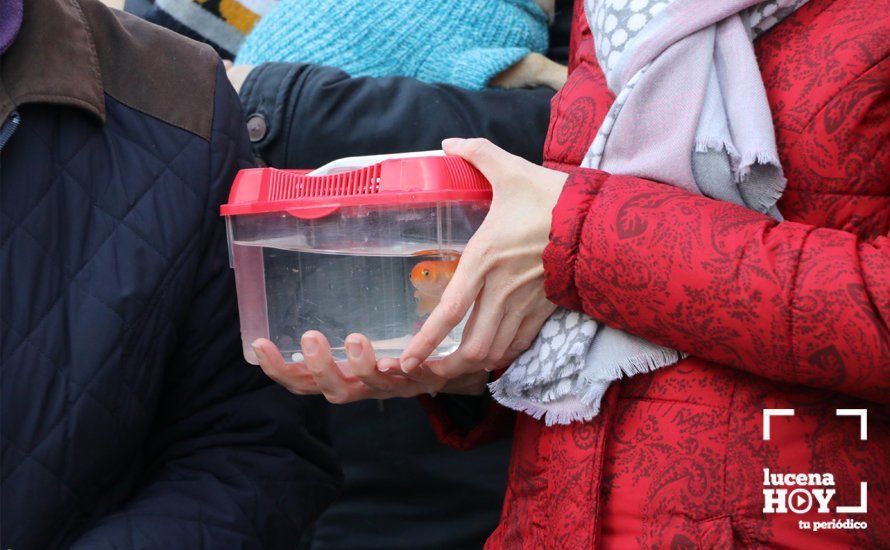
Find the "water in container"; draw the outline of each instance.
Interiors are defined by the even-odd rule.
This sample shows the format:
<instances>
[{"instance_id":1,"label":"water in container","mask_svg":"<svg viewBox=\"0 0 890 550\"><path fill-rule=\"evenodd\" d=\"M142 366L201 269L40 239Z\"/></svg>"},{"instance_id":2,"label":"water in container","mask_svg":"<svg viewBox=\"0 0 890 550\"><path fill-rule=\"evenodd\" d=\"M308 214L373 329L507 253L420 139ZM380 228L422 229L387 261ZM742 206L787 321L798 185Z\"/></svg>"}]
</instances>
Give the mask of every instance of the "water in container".
<instances>
[{"instance_id":1,"label":"water in container","mask_svg":"<svg viewBox=\"0 0 890 550\"><path fill-rule=\"evenodd\" d=\"M227 217L232 262L235 272L245 358L257 362L249 343L262 336L275 342L287 360L302 361L299 345L301 335L310 329L322 332L329 340L335 359L345 359L344 339L354 331L368 336L378 357L398 357L439 302L458 265L463 248L484 219L490 200L490 187L480 174L459 158L421 155L417 158L387 159L357 170L344 170L340 163L329 188L319 190L317 176L270 169L242 172L222 213ZM442 357L457 349L464 326L462 322L440 344L431 356ZM363 170L364 178L355 175Z\"/></svg>"},{"instance_id":2,"label":"water in container","mask_svg":"<svg viewBox=\"0 0 890 550\"><path fill-rule=\"evenodd\" d=\"M370 339L378 357L398 356L437 304L459 258L457 253L431 251L385 255L372 255L292 250L264 247L263 254L270 339L285 353L298 348L299 335L310 327L328 336L335 358L345 358L344 337L352 332L363 333ZM463 327L461 323L437 348L434 355L447 355L456 349ZM290 360L299 361L303 357L294 350ZM299 277L300 284L294 284L295 275Z\"/></svg>"}]
</instances>

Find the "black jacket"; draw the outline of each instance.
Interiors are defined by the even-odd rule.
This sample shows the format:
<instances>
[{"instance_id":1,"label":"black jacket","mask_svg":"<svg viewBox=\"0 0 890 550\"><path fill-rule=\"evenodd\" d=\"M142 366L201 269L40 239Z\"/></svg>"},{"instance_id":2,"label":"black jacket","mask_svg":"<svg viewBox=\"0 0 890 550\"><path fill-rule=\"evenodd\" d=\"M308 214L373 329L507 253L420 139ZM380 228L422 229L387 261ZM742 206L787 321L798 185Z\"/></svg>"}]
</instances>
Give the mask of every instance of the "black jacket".
<instances>
[{"instance_id":1,"label":"black jacket","mask_svg":"<svg viewBox=\"0 0 890 550\"><path fill-rule=\"evenodd\" d=\"M212 50L104 6L97 0L25 0L23 28L13 45L0 59L0 135L11 136L0 153L0 288L2 483L2 547L19 550L54 547L99 548L292 548L304 527L337 495L340 474L323 436L326 410L318 400L290 395L242 360L233 279L227 260L224 226L217 211L237 170L251 163L239 102Z\"/></svg>"},{"instance_id":2,"label":"black jacket","mask_svg":"<svg viewBox=\"0 0 890 550\"><path fill-rule=\"evenodd\" d=\"M484 137L511 152L539 164L542 160L544 139L547 131L553 90L548 88L504 90L500 89L470 90L442 84L430 84L406 77L351 77L340 69L304 63L269 63L258 66L251 71L240 92L255 152L268 165L283 168L313 168L341 157L437 149L445 137Z\"/></svg>"}]
</instances>

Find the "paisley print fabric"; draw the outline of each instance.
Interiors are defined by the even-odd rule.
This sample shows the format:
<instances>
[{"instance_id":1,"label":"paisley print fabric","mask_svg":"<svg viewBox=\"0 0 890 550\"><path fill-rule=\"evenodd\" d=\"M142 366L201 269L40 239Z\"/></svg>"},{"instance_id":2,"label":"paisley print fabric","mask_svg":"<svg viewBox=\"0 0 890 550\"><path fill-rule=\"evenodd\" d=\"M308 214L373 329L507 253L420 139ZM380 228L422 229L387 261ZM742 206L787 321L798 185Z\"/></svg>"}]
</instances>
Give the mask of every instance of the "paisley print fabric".
<instances>
[{"instance_id":1,"label":"paisley print fabric","mask_svg":"<svg viewBox=\"0 0 890 550\"><path fill-rule=\"evenodd\" d=\"M489 548L569 548L884 547L890 538L890 423L886 414L890 393L890 147L890 20L890 1L812 0L754 42L773 117L778 149L789 185L779 206L787 221L781 223L736 206L717 202L657 183L576 168L613 99L598 68L582 10L577 6L570 80L555 98L545 155L549 166L572 172L556 210L551 245L546 251L547 291L556 302L693 355L673 367L614 383L602 402L600 415L588 423L549 427L523 414L516 417L510 478L501 523L488 541ZM868 482L868 513L763 514L763 468L786 473L832 472L837 484L832 506L858 504L861 481ZM797 522L829 519L867 521L867 529L804 530ZM794 408L795 416L773 420L771 441L762 440L764 408ZM504 410L493 413L470 433L477 442L504 424ZM836 416L839 408L865 408L868 412L868 440L860 441L857 418ZM460 430L441 415L433 417L435 427L457 442ZM641 256L647 258L648 269L634 267Z\"/></svg>"}]
</instances>

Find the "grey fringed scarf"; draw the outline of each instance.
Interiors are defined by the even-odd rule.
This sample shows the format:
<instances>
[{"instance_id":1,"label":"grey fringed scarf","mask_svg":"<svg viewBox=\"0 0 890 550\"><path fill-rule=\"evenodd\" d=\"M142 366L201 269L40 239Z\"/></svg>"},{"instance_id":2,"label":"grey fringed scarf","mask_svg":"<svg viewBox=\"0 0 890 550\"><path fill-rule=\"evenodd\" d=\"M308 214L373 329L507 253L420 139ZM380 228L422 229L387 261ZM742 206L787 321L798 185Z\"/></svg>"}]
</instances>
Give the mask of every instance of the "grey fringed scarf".
<instances>
[{"instance_id":1,"label":"grey fringed scarf","mask_svg":"<svg viewBox=\"0 0 890 550\"><path fill-rule=\"evenodd\" d=\"M597 59L616 98L582 162L581 166L663 182L713 198L731 202L781 218L775 206L785 186L775 142L771 113L751 42L807 1L798 0L586 0L586 15L595 40ZM686 355L598 323L584 314L560 309L546 322L532 347L516 360L501 378L489 385L496 400L506 406L544 419L548 425L590 420L598 413L602 396L612 381L674 364Z\"/></svg>"}]
</instances>

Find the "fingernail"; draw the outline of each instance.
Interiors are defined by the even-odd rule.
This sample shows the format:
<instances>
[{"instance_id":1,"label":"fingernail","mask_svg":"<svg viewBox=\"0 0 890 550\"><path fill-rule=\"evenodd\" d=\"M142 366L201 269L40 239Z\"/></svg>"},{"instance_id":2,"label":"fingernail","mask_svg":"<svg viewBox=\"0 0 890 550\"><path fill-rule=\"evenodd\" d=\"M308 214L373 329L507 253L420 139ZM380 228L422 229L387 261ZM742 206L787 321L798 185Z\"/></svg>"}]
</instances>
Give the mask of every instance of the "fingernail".
<instances>
[{"instance_id":1,"label":"fingernail","mask_svg":"<svg viewBox=\"0 0 890 550\"><path fill-rule=\"evenodd\" d=\"M409 374L416 369L420 365L420 361L415 358L408 358L400 363L401 369L404 373Z\"/></svg>"},{"instance_id":2,"label":"fingernail","mask_svg":"<svg viewBox=\"0 0 890 550\"><path fill-rule=\"evenodd\" d=\"M304 336L301 342L302 348L302 352L307 356L313 356L317 353L318 349L318 345L317 341L314 337L308 336Z\"/></svg>"},{"instance_id":3,"label":"fingernail","mask_svg":"<svg viewBox=\"0 0 890 550\"><path fill-rule=\"evenodd\" d=\"M398 371L401 375L401 370L398 368L399 360L395 358L381 358L377 364L377 369L381 372L387 374L393 373L394 371Z\"/></svg>"},{"instance_id":4,"label":"fingernail","mask_svg":"<svg viewBox=\"0 0 890 550\"><path fill-rule=\"evenodd\" d=\"M346 341L346 349L348 356L354 359L360 358L362 354L363 348L361 341L357 341L348 339Z\"/></svg>"},{"instance_id":5,"label":"fingernail","mask_svg":"<svg viewBox=\"0 0 890 550\"><path fill-rule=\"evenodd\" d=\"M444 148L452 146L455 146L465 141L463 138L447 138L442 141L442 147Z\"/></svg>"},{"instance_id":6,"label":"fingernail","mask_svg":"<svg viewBox=\"0 0 890 550\"><path fill-rule=\"evenodd\" d=\"M257 342L251 343L251 345L254 352L258 359L262 363L267 362L267 358L265 354L260 346Z\"/></svg>"}]
</instances>

